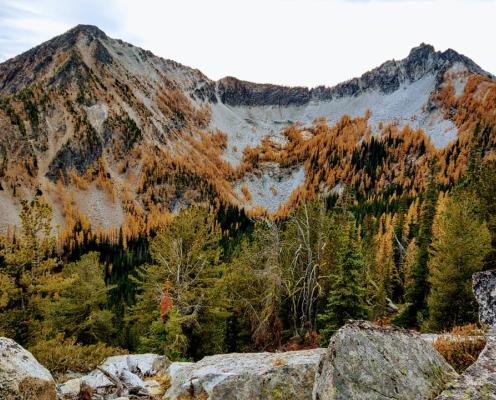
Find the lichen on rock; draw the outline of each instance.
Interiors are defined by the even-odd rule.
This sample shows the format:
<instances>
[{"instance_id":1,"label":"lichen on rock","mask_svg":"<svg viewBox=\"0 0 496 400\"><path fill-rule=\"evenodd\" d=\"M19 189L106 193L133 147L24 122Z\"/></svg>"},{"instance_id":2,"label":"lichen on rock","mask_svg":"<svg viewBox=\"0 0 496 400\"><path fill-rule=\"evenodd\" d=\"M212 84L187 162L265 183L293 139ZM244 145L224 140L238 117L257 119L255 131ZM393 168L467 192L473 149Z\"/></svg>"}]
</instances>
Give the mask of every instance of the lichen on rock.
<instances>
[{"instance_id":1,"label":"lichen on rock","mask_svg":"<svg viewBox=\"0 0 496 400\"><path fill-rule=\"evenodd\" d=\"M52 376L49 371L38 362L31 353L11 339L0 337L0 399L5 400L55 400L56 396L55 383Z\"/></svg>"},{"instance_id":2,"label":"lichen on rock","mask_svg":"<svg viewBox=\"0 0 496 400\"><path fill-rule=\"evenodd\" d=\"M364 399L371 400L399 399L404 400L431 399L441 392L447 383L458 375L453 369L431 345L414 332L394 327L380 327L366 321L350 321L333 336L326 353L319 364L313 395L313 400L360 400Z\"/></svg>"}]
</instances>

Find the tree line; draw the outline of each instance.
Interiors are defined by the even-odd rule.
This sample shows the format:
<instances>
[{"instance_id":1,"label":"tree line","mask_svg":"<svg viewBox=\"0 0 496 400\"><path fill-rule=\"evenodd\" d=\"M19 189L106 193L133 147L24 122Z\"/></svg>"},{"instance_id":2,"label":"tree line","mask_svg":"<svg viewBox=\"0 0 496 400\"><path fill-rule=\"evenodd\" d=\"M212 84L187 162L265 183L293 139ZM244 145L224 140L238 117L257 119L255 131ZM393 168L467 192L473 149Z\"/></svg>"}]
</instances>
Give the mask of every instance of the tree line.
<instances>
[{"instance_id":1,"label":"tree line","mask_svg":"<svg viewBox=\"0 0 496 400\"><path fill-rule=\"evenodd\" d=\"M378 213L365 210L351 189L346 187L341 196L304 202L284 219L259 218L251 221L243 212L192 206L182 210L161 229L123 247L121 243L86 242L59 254L51 229L52 209L39 197L22 203L21 228L12 238L2 237L0 257L0 335L11 337L30 348L43 359L61 347L70 355L84 348L103 354L125 350L166 354L174 359L197 359L208 354L238 351L256 351L311 347L326 344L333 333L349 319L369 319L427 331L441 331L477 321L477 309L471 288L471 277L474 272L496 267L496 161L482 161L479 149L474 145L466 177L447 192L432 180L426 191L417 198L401 197L392 209Z\"/></svg>"}]
</instances>

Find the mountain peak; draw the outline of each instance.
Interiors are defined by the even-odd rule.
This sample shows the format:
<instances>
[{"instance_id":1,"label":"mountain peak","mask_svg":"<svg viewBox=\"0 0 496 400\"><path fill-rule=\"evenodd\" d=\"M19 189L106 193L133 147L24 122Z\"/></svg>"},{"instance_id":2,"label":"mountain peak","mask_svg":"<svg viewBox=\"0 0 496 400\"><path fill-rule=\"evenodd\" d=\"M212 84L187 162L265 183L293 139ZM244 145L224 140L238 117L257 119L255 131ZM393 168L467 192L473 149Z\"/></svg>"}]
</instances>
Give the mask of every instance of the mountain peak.
<instances>
[{"instance_id":1,"label":"mountain peak","mask_svg":"<svg viewBox=\"0 0 496 400\"><path fill-rule=\"evenodd\" d=\"M423 42L418 46L412 48L409 54L408 58L413 57L427 57L430 55L435 54L435 48L431 45Z\"/></svg>"},{"instance_id":2,"label":"mountain peak","mask_svg":"<svg viewBox=\"0 0 496 400\"><path fill-rule=\"evenodd\" d=\"M63 36L69 37L76 36L80 34L83 34L87 36L102 38L106 38L108 36L101 29L94 25L81 24L80 23L63 34L60 36L65 37Z\"/></svg>"}]
</instances>

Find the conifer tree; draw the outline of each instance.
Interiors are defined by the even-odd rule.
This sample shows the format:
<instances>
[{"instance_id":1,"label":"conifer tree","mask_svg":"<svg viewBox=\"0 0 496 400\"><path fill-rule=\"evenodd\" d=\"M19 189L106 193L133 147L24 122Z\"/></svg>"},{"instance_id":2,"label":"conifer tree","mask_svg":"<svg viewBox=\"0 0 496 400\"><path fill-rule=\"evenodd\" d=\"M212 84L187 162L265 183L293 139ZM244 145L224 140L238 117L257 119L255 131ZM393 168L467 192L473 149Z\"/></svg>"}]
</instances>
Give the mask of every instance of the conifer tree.
<instances>
[{"instance_id":1,"label":"conifer tree","mask_svg":"<svg viewBox=\"0 0 496 400\"><path fill-rule=\"evenodd\" d=\"M414 262L411 268L408 287L406 289L406 294L407 304L404 310L393 322L399 325L406 327L419 327L427 316L427 296L429 292L428 271L429 250L432 239L432 227L436 211L438 193L434 179L431 178L428 185L423 202L421 212L419 223L419 233L416 239L417 251Z\"/></svg>"},{"instance_id":2,"label":"conifer tree","mask_svg":"<svg viewBox=\"0 0 496 400\"><path fill-rule=\"evenodd\" d=\"M475 199L465 193L461 196L451 197L447 200L445 208L441 212L437 221L434 240L433 239L431 256L429 260L429 280L431 287L428 299L429 313L429 318L425 325L427 329L437 331L449 329L455 326L477 321L477 306L472 290L472 274L482 269L484 258L490 248L490 235L486 225L480 221L476 211Z\"/></svg>"},{"instance_id":3,"label":"conifer tree","mask_svg":"<svg viewBox=\"0 0 496 400\"><path fill-rule=\"evenodd\" d=\"M98 253L93 252L83 255L79 261L65 265L62 274L65 279L65 287L52 299L44 306L44 324L46 333L51 332L53 336L63 331L66 336L76 339L77 343L90 344L100 342L110 343L115 336L115 317L112 312L105 308L108 292L114 288L106 286L104 278L105 271L104 266L100 264Z\"/></svg>"},{"instance_id":4,"label":"conifer tree","mask_svg":"<svg viewBox=\"0 0 496 400\"><path fill-rule=\"evenodd\" d=\"M323 338L323 343L326 344L334 332L346 323L348 319L367 319L367 308L365 302L364 274L365 268L364 258L361 251L356 234L356 230L354 221L348 223L343 232L346 237L345 245L342 251L342 256L338 265L332 275L331 289L328 296L324 313L319 315L319 321L322 327L320 331Z\"/></svg>"},{"instance_id":5,"label":"conifer tree","mask_svg":"<svg viewBox=\"0 0 496 400\"><path fill-rule=\"evenodd\" d=\"M4 266L1 272L1 291L4 305L0 323L0 331L23 344L29 344L36 340L41 333L41 322L43 315L42 309L45 301L52 296L57 294L67 283L63 277L56 270L60 264L55 252L55 238L51 233L52 208L41 197L35 197L32 201L21 201L20 219L22 231L13 241L5 241L4 246L0 254L4 260Z\"/></svg>"},{"instance_id":6,"label":"conifer tree","mask_svg":"<svg viewBox=\"0 0 496 400\"><path fill-rule=\"evenodd\" d=\"M262 220L255 225L254 231L251 239L246 239L241 245L239 252L229 266L229 271L225 281L231 302L231 306L246 318L249 324L251 338L256 349L279 348L281 344L282 322L280 318L281 305L283 297L289 298L294 284L292 277L284 275L281 253L281 225L275 222Z\"/></svg>"},{"instance_id":7,"label":"conifer tree","mask_svg":"<svg viewBox=\"0 0 496 400\"><path fill-rule=\"evenodd\" d=\"M183 210L169 222L165 228L150 242L150 251L154 264L146 265L139 270L134 280L138 287L137 304L132 308L129 318L134 325L140 339L138 350L165 353L172 357L190 357L195 358L206 353L218 353L223 351L224 324L227 318L225 296L222 286L223 266L221 262L220 228L212 212L197 206L193 206Z\"/></svg>"}]
</instances>

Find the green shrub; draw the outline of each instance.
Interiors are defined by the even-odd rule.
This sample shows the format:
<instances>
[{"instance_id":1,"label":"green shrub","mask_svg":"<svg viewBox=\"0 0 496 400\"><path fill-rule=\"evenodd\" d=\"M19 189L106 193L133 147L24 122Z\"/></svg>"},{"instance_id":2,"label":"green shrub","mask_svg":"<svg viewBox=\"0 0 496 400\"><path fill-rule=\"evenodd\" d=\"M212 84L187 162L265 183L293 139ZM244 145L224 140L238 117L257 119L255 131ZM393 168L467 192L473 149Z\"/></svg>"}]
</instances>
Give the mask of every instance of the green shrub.
<instances>
[{"instance_id":1,"label":"green shrub","mask_svg":"<svg viewBox=\"0 0 496 400\"><path fill-rule=\"evenodd\" d=\"M69 372L76 372L85 373L94 369L108 357L114 355L127 354L127 351L116 347L110 347L102 343L87 345L82 345L76 344L74 338L64 339L63 334L59 334L55 338L41 341L29 349L38 361L47 368L49 369L56 379Z\"/></svg>"}]
</instances>

